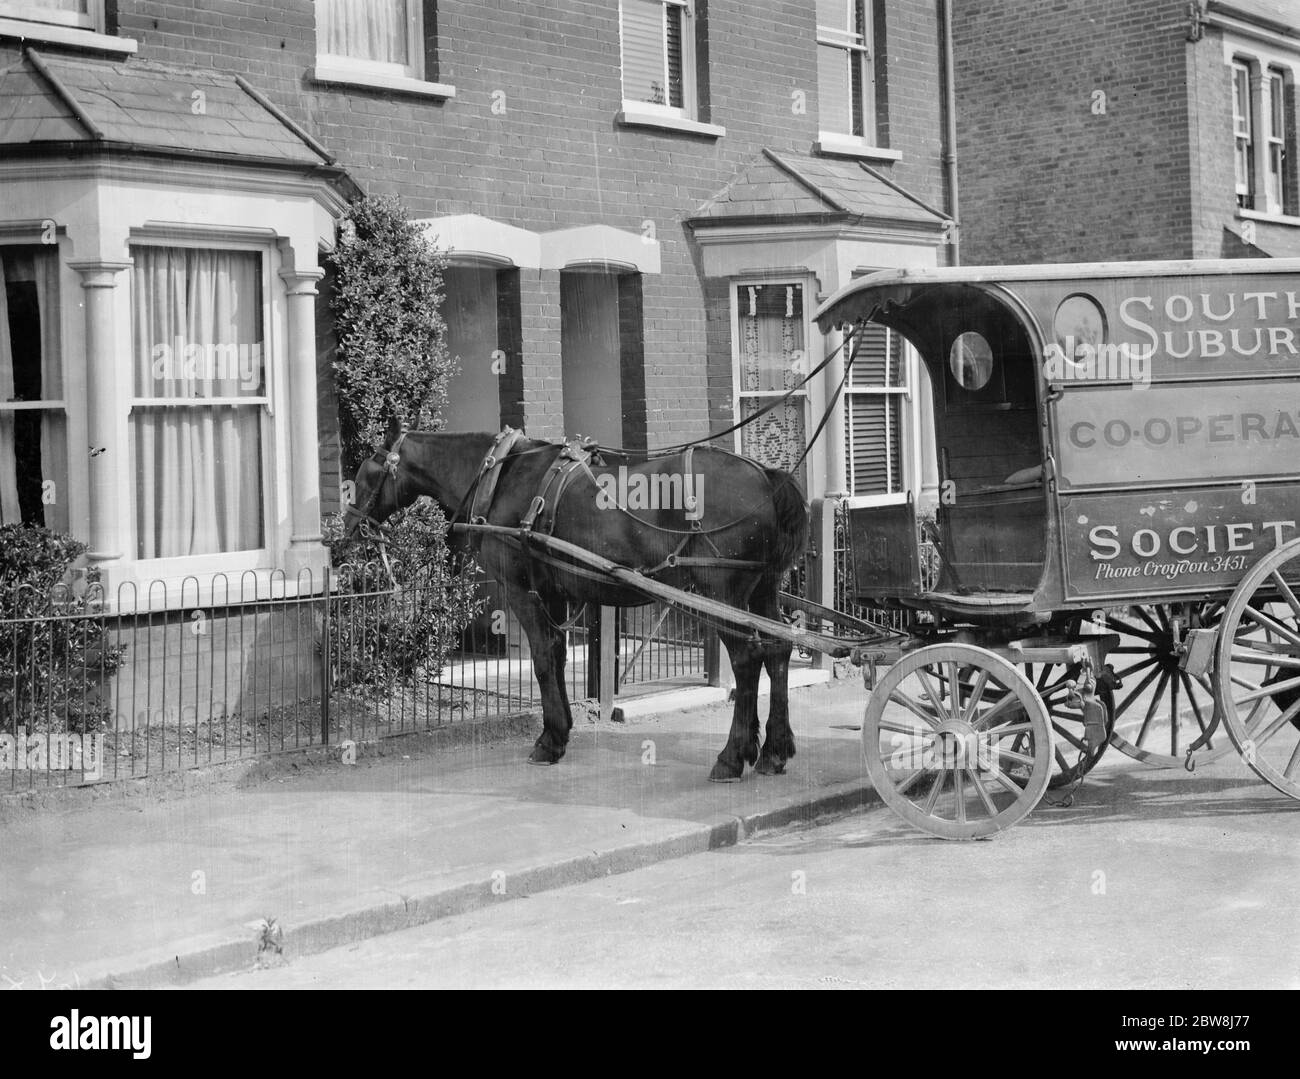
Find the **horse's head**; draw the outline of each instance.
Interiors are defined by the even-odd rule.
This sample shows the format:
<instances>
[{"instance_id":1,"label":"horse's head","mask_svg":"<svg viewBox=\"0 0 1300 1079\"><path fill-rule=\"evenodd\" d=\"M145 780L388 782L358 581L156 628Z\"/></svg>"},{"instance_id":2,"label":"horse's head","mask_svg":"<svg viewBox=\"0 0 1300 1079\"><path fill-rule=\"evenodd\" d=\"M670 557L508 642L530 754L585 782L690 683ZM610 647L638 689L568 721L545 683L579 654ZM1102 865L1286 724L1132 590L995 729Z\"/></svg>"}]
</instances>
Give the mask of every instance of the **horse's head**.
<instances>
[{"instance_id":1,"label":"horse's head","mask_svg":"<svg viewBox=\"0 0 1300 1079\"><path fill-rule=\"evenodd\" d=\"M354 481L352 496L345 509L344 540L351 542L366 531L381 537L386 530L383 523L401 507L400 474L401 469L400 444L395 444L391 449L377 452L361 464Z\"/></svg>"}]
</instances>

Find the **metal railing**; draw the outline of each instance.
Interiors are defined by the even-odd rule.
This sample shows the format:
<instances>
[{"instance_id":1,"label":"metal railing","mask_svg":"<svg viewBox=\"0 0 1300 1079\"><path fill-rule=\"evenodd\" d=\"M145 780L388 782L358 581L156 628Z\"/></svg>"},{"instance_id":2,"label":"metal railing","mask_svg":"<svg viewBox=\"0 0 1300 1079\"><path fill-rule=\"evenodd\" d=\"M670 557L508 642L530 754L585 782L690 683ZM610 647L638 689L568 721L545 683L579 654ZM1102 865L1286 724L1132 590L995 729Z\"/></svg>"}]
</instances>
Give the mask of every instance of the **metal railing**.
<instances>
[{"instance_id":1,"label":"metal railing","mask_svg":"<svg viewBox=\"0 0 1300 1079\"><path fill-rule=\"evenodd\" d=\"M442 602L437 583L417 576L396 587L381 566L368 564L326 571L325 577L249 574L121 586L108 596L97 585L77 592L61 586L45 597L28 591L0 596L0 791L116 780L351 741L356 742L540 711L541 699L524 633L513 616L490 601L465 629L446 632L446 647L427 658L409 655L412 617ZM687 614L651 606L618 612L614 666L619 687L704 680L705 630ZM583 611L568 630L565 677L571 701L598 696L598 642L599 609Z\"/></svg>"}]
</instances>

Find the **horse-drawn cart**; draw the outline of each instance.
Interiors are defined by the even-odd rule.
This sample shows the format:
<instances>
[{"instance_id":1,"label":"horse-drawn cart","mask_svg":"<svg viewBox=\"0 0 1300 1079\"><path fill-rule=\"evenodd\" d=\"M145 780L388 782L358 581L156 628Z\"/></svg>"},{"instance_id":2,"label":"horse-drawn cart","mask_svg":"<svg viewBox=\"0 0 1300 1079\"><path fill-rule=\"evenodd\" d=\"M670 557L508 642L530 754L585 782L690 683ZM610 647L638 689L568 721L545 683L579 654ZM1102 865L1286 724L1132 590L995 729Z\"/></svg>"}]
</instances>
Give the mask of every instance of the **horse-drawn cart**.
<instances>
[{"instance_id":1,"label":"horse-drawn cart","mask_svg":"<svg viewBox=\"0 0 1300 1079\"><path fill-rule=\"evenodd\" d=\"M938 837L971 839L997 833L1028 815L1049 787L1078 783L1109 745L1147 764L1193 768L1236 747L1253 770L1280 791L1300 799L1300 304L1300 259L888 271L864 277L829 299L815 316L823 332L875 322L902 334L919 353L933 394L939 469L938 507L927 538L938 559L937 579L923 586L915 503L850 509L849 531L859 599L922 613L907 637L785 595L807 615L792 625L780 621L777 584L801 547L807 513L789 475L703 445L730 432L653 455L527 439L518 432L472 436L403 433L361 468L351 526L375 525L422 493L442 502L455 528L483 545L530 636L546 724L529 760L552 765L562 756L572 722L561 679L566 604L669 602L721 627L737 676L736 715L711 779L738 780L747 765L778 775L794 752L783 692L791 644L865 663L871 690L861 731L867 771L883 799L906 819ZM603 498L610 476L593 474L593 460L648 487L685 496L635 507ZM761 752L754 701L763 666L773 679L773 703ZM694 498L696 466L710 477L708 506ZM848 630L847 638L810 629L828 623Z\"/></svg>"},{"instance_id":2,"label":"horse-drawn cart","mask_svg":"<svg viewBox=\"0 0 1300 1079\"><path fill-rule=\"evenodd\" d=\"M914 504L850 510L854 568L862 599L930 612L930 622L873 686L861 732L868 773L884 800L911 823L944 838L976 838L1007 828L1028 814L1049 787L1081 779L1109 744L1147 764L1197 766L1235 745L1251 768L1280 791L1300 799L1300 600L1300 340L1300 261L1253 261L943 269L874 273L828 299L816 316L822 330L871 321L893 328L915 346L932 383L940 470L939 501L931 539L941 562L936 586L922 588Z\"/></svg>"}]
</instances>

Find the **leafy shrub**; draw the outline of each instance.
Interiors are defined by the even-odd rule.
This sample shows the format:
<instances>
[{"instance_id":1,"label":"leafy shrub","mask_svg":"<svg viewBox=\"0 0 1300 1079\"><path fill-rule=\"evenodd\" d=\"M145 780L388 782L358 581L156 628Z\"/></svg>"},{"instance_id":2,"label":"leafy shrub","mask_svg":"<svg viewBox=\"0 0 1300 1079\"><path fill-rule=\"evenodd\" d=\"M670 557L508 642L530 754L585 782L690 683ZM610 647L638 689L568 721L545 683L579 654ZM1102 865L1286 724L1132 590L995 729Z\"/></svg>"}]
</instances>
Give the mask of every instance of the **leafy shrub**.
<instances>
[{"instance_id":1,"label":"leafy shrub","mask_svg":"<svg viewBox=\"0 0 1300 1079\"><path fill-rule=\"evenodd\" d=\"M14 732L18 728L86 733L102 729L111 712L104 698L103 683L119 668L124 650L108 642L106 621L99 613L98 573L93 567L78 578L73 575L87 545L72 538L36 525L0 525L0 731Z\"/></svg>"},{"instance_id":2,"label":"leafy shrub","mask_svg":"<svg viewBox=\"0 0 1300 1079\"><path fill-rule=\"evenodd\" d=\"M340 430L345 474L352 475L372 448L380 444L393 418L419 430L440 430L448 383L457 365L446 349L446 326L442 316L444 256L408 218L401 204L392 197L367 197L354 201L341 227L339 244L327 260L334 276L330 302L339 347L333 365L340 408Z\"/></svg>"},{"instance_id":3,"label":"leafy shrub","mask_svg":"<svg viewBox=\"0 0 1300 1079\"><path fill-rule=\"evenodd\" d=\"M324 529L335 569L336 599L331 602L330 662L337 685L376 688L394 682L410 683L418 677L433 678L442 670L448 655L458 647L458 634L480 609L471 565L457 567L448 557L445 519L438 505L423 498L392 519L388 553L395 583L379 561L349 562L365 549L342 544L342 516L325 519Z\"/></svg>"}]
</instances>

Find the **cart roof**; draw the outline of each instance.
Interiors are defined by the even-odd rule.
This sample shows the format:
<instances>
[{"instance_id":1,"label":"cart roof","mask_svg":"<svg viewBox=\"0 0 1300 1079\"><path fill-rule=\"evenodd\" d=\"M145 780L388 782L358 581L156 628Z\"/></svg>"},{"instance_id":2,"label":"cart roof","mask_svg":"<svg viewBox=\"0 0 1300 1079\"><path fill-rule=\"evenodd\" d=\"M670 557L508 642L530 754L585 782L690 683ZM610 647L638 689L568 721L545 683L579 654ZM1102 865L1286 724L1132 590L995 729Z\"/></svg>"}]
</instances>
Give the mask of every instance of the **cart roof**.
<instances>
[{"instance_id":1,"label":"cart roof","mask_svg":"<svg viewBox=\"0 0 1300 1079\"><path fill-rule=\"evenodd\" d=\"M1018 282L1073 281L1127 278L1159 278L1198 276L1300 273L1300 259L1186 260L1060 264L969 266L885 270L864 276L837 291L822 304L814 316L824 333L836 324L867 316L876 305L876 295L900 286L1008 284Z\"/></svg>"}]
</instances>

